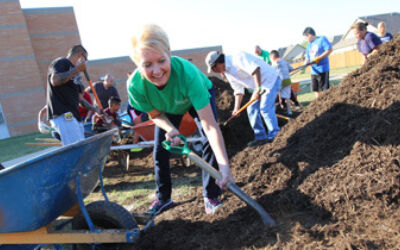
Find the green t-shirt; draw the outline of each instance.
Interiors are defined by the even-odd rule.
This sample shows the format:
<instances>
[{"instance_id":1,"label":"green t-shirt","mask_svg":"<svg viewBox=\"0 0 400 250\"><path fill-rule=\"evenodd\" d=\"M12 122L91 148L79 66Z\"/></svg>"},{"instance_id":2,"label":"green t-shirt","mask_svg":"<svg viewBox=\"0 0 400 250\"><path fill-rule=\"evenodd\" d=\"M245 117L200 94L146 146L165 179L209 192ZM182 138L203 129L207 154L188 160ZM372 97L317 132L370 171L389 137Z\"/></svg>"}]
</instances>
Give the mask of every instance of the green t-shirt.
<instances>
[{"instance_id":1,"label":"green t-shirt","mask_svg":"<svg viewBox=\"0 0 400 250\"><path fill-rule=\"evenodd\" d=\"M271 61L269 57L270 53L268 51L264 50L261 49L261 54L258 56L262 57L265 62L270 63L271 63Z\"/></svg>"},{"instance_id":2,"label":"green t-shirt","mask_svg":"<svg viewBox=\"0 0 400 250\"><path fill-rule=\"evenodd\" d=\"M129 102L133 107L143 112L150 112L156 109L163 112L180 115L185 113L193 106L195 110L199 110L210 104L210 94L208 90L212 88L212 83L198 68L188 61L180 57L172 56L171 59L171 68L170 77L166 86L160 90L152 83L147 80L137 69L127 81L127 86Z\"/></svg>"}]
</instances>

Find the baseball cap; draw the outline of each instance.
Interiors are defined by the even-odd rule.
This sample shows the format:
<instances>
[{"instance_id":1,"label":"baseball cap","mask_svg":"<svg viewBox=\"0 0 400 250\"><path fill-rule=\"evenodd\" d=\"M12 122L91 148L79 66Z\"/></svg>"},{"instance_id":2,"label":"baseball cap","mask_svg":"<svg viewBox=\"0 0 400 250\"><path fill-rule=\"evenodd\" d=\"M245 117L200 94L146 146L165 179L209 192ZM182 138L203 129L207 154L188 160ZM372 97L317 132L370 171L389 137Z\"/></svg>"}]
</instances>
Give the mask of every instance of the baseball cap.
<instances>
[{"instance_id":1,"label":"baseball cap","mask_svg":"<svg viewBox=\"0 0 400 250\"><path fill-rule=\"evenodd\" d=\"M212 51L208 53L206 57L205 62L208 67L208 73L211 73L211 68L216 65L215 64L218 58L221 54L220 52L216 51Z\"/></svg>"}]
</instances>

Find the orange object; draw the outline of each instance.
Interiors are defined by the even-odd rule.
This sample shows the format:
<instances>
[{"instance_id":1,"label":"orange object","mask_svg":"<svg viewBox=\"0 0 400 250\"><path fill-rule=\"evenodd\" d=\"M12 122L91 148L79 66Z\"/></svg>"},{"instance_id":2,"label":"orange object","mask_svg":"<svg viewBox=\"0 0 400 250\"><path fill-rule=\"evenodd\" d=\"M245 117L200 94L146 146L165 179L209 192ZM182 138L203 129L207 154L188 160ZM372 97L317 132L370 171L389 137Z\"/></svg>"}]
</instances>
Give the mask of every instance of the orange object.
<instances>
[{"instance_id":1,"label":"orange object","mask_svg":"<svg viewBox=\"0 0 400 250\"><path fill-rule=\"evenodd\" d=\"M152 120L148 120L148 121L141 123L133 127L134 131L138 133L142 140L147 141L155 140L154 139L154 129L155 125L153 121Z\"/></svg>"},{"instance_id":2,"label":"orange object","mask_svg":"<svg viewBox=\"0 0 400 250\"><path fill-rule=\"evenodd\" d=\"M235 115L232 115L228 120L223 123L223 126L226 126L232 119L236 117L244 110L253 103L258 100L260 99L252 99L249 101L238 110ZM264 94L265 93L265 89L261 91L260 95Z\"/></svg>"},{"instance_id":3,"label":"orange object","mask_svg":"<svg viewBox=\"0 0 400 250\"><path fill-rule=\"evenodd\" d=\"M193 135L197 129L197 126L194 120L189 113L186 113L183 117L179 127L179 132L186 137Z\"/></svg>"},{"instance_id":4,"label":"orange object","mask_svg":"<svg viewBox=\"0 0 400 250\"><path fill-rule=\"evenodd\" d=\"M90 79L90 78L86 70L85 69L84 74L88 82L94 96L98 106L101 109L99 110L103 110L103 108L96 91L92 82Z\"/></svg>"},{"instance_id":5,"label":"orange object","mask_svg":"<svg viewBox=\"0 0 400 250\"><path fill-rule=\"evenodd\" d=\"M155 126L154 121L151 120L144 122L132 127L139 135L144 141L149 141L154 140L154 130ZM186 113L183 117L179 128L179 132L183 135L187 137L193 135L197 129L196 123L189 113Z\"/></svg>"},{"instance_id":6,"label":"orange object","mask_svg":"<svg viewBox=\"0 0 400 250\"><path fill-rule=\"evenodd\" d=\"M297 93L301 91L300 86L299 87L300 82L295 82L293 83L292 83L291 87L293 92Z\"/></svg>"}]
</instances>

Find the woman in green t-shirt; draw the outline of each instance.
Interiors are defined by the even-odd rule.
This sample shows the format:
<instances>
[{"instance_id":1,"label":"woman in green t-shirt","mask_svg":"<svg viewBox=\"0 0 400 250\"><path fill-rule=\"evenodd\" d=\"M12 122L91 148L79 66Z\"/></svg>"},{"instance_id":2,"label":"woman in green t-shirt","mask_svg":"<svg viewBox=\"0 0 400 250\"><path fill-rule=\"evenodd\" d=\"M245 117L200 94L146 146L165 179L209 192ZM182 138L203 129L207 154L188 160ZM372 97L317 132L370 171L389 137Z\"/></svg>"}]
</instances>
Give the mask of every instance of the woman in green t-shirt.
<instances>
[{"instance_id":1,"label":"woman in green t-shirt","mask_svg":"<svg viewBox=\"0 0 400 250\"><path fill-rule=\"evenodd\" d=\"M178 131L179 125L184 114L189 111L192 116L199 117L208 141L203 143L202 158L221 172L223 178L217 185L215 180L203 171L203 193L206 213L214 213L222 204L219 198L221 191L219 187L223 187L229 182L234 181L230 171L229 162L221 132L216 121L216 112L213 87L211 81L198 69L194 65L182 58L171 56L168 38L165 32L158 25L146 25L140 33L132 38L133 52L132 59L138 67L128 80L127 84L129 101L132 106L140 111L148 113L156 125L155 134L154 157L155 176L157 189L157 199L152 202L149 213L158 214L172 205L171 194L171 181L169 161L169 152L161 147L161 143L164 139L171 141L173 145L179 144Z\"/></svg>"}]
</instances>

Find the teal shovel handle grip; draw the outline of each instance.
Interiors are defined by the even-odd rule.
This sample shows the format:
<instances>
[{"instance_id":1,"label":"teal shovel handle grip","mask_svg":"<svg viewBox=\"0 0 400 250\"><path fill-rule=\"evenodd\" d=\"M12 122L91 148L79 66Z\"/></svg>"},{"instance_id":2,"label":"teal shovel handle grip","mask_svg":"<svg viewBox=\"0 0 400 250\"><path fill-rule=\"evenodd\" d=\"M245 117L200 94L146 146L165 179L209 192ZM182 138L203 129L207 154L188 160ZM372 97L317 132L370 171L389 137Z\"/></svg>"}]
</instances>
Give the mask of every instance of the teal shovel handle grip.
<instances>
[{"instance_id":1,"label":"teal shovel handle grip","mask_svg":"<svg viewBox=\"0 0 400 250\"><path fill-rule=\"evenodd\" d=\"M180 135L176 135L184 142L184 145L182 146L173 146L171 145L171 141L166 141L168 140L163 141L162 144L163 148L167 150L172 153L178 154L187 155L191 152L190 148L188 146L186 138L183 135L179 134Z\"/></svg>"}]
</instances>

